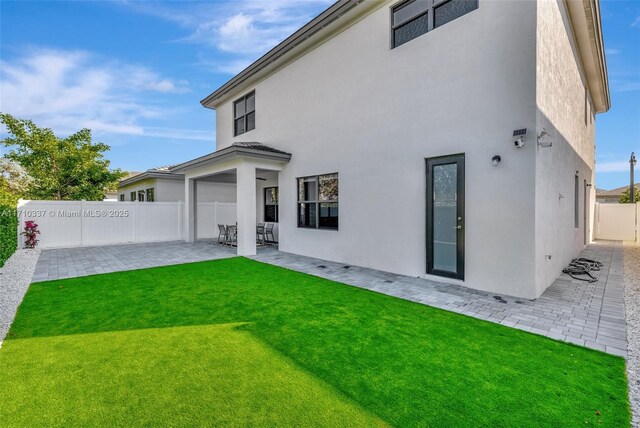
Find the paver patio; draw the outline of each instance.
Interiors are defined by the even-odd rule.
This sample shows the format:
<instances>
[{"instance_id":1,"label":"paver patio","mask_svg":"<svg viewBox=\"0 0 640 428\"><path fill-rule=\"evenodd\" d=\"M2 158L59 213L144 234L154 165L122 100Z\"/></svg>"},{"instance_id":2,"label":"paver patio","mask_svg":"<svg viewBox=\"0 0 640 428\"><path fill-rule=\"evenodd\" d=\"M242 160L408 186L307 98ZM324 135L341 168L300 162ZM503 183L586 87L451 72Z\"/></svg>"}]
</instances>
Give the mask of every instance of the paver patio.
<instances>
[{"instance_id":1,"label":"paver patio","mask_svg":"<svg viewBox=\"0 0 640 428\"><path fill-rule=\"evenodd\" d=\"M598 242L588 246L581 256L603 262L603 270L594 273L600 280L591 284L573 279L563 273L545 292L539 299L531 301L467 288L425 279L411 277L281 252L273 248L261 248L253 259L351 285L444 309L556 339L626 357L627 353L626 326L624 309L623 266L623 248L620 242ZM174 242L42 250L33 278L34 282L95 274L231 257L235 256L235 250L203 241L194 243Z\"/></svg>"}]
</instances>

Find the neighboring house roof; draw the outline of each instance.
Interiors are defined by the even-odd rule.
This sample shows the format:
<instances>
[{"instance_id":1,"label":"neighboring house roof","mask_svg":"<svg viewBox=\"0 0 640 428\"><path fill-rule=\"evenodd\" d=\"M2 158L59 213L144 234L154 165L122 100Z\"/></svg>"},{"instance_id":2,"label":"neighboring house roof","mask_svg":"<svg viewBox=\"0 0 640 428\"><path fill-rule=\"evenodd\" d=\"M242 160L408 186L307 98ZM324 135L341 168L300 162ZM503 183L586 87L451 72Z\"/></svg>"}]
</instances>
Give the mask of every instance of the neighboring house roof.
<instances>
[{"instance_id":1,"label":"neighboring house roof","mask_svg":"<svg viewBox=\"0 0 640 428\"><path fill-rule=\"evenodd\" d=\"M147 171L139 173L133 173L119 182L118 185L120 187L132 184L145 179L152 178L182 179L184 177L180 174L176 174L170 171L171 166L172 167L176 165L167 165L149 169Z\"/></svg>"},{"instance_id":2,"label":"neighboring house roof","mask_svg":"<svg viewBox=\"0 0 640 428\"><path fill-rule=\"evenodd\" d=\"M602 194L606 192L607 192L607 190L598 188L596 188L596 194L597 196Z\"/></svg>"},{"instance_id":3,"label":"neighboring house roof","mask_svg":"<svg viewBox=\"0 0 640 428\"><path fill-rule=\"evenodd\" d=\"M256 157L264 159L270 159L288 162L291 158L292 154L258 142L236 142L230 146L216 151L181 164L175 165L169 169L173 172L182 171L196 167L206 163L211 163L216 162L237 156L241 156Z\"/></svg>"},{"instance_id":4,"label":"neighboring house roof","mask_svg":"<svg viewBox=\"0 0 640 428\"><path fill-rule=\"evenodd\" d=\"M320 45L332 34L364 14L384 5L384 2L356 0L339 0L220 87L200 102L205 107L214 109L226 100L226 97L272 74L301 55ZM599 5L599 0L564 0L570 16L571 23L586 76L587 83L594 103L594 108L597 113L608 111L610 107L609 87Z\"/></svg>"},{"instance_id":5,"label":"neighboring house roof","mask_svg":"<svg viewBox=\"0 0 640 428\"><path fill-rule=\"evenodd\" d=\"M626 185L621 187L601 192L603 193L597 193L597 196L602 197L620 197L623 193L629 189L629 185ZM640 188L640 183L635 183L634 186L636 188Z\"/></svg>"}]
</instances>

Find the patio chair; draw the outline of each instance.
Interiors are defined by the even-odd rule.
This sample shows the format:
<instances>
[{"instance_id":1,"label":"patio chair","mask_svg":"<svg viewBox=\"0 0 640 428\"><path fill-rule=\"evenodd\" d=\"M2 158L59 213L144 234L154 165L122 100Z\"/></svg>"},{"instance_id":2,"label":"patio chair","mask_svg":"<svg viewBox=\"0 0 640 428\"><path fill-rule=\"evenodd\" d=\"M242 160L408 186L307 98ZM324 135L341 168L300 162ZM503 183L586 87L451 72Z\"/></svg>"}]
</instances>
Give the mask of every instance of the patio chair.
<instances>
[{"instance_id":1,"label":"patio chair","mask_svg":"<svg viewBox=\"0 0 640 428\"><path fill-rule=\"evenodd\" d=\"M237 246L237 225L227 225L226 227L228 235L228 239L229 245L233 246Z\"/></svg>"},{"instance_id":2,"label":"patio chair","mask_svg":"<svg viewBox=\"0 0 640 428\"><path fill-rule=\"evenodd\" d=\"M256 228L256 242L261 245L262 245L266 244L265 225L264 223L258 223L258 224Z\"/></svg>"},{"instance_id":3,"label":"patio chair","mask_svg":"<svg viewBox=\"0 0 640 428\"><path fill-rule=\"evenodd\" d=\"M275 240L273 230L274 232L274 226L276 226L272 223L267 223L265 229L265 234L266 242L269 244L278 244Z\"/></svg>"},{"instance_id":4,"label":"patio chair","mask_svg":"<svg viewBox=\"0 0 640 428\"><path fill-rule=\"evenodd\" d=\"M229 238L228 233L228 231L225 225L218 224L219 231L218 242L216 242L220 245L228 245Z\"/></svg>"}]
</instances>

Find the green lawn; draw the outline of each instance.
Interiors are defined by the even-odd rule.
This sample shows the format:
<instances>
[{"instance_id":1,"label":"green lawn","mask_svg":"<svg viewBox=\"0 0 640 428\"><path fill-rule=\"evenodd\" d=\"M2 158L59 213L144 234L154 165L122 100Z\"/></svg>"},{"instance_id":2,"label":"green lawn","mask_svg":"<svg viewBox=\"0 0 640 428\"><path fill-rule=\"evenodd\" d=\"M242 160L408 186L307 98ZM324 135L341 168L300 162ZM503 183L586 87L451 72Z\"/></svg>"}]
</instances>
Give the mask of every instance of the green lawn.
<instances>
[{"instance_id":1,"label":"green lawn","mask_svg":"<svg viewBox=\"0 0 640 428\"><path fill-rule=\"evenodd\" d=\"M493 427L594 426L626 427L630 421L623 359L490 323L241 258L221 260L32 284L0 353L0 425L5 426L158 426L385 426L489 426Z\"/></svg>"}]
</instances>

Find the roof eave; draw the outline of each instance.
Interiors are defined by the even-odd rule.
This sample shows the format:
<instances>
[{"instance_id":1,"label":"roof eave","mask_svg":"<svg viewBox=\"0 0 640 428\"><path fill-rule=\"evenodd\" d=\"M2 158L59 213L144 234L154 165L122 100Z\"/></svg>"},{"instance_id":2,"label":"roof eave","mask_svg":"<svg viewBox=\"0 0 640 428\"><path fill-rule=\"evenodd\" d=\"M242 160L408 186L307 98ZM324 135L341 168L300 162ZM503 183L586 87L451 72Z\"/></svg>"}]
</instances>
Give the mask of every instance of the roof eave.
<instances>
[{"instance_id":1,"label":"roof eave","mask_svg":"<svg viewBox=\"0 0 640 428\"><path fill-rule=\"evenodd\" d=\"M291 154L285 153L266 152L266 151L231 146L229 147L177 165L169 169L173 172L185 171L211 163L216 163L236 157L248 157L285 162L289 162L291 158Z\"/></svg>"},{"instance_id":2,"label":"roof eave","mask_svg":"<svg viewBox=\"0 0 640 428\"><path fill-rule=\"evenodd\" d=\"M606 59L602 31L601 15L598 0L564 0L567 9L569 14L577 45L585 73L587 82L594 105L595 113L607 112L611 106Z\"/></svg>"},{"instance_id":3,"label":"roof eave","mask_svg":"<svg viewBox=\"0 0 640 428\"><path fill-rule=\"evenodd\" d=\"M130 185L143 180L156 178L173 179L183 179L183 175L170 172L159 172L147 171L142 173L125 179L118 182L118 187Z\"/></svg>"},{"instance_id":4,"label":"roof eave","mask_svg":"<svg viewBox=\"0 0 640 428\"><path fill-rule=\"evenodd\" d=\"M338 0L312 20L247 67L215 91L200 101L205 108L215 109L218 104L214 102L221 98L241 84L274 62L282 59L289 52L303 43L331 23L341 17L345 13L355 6L363 2L365 0Z\"/></svg>"}]
</instances>

